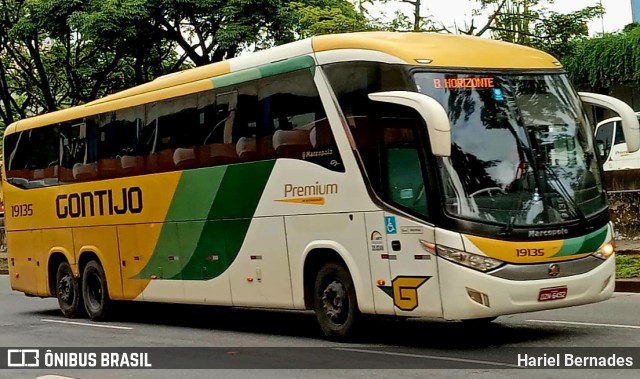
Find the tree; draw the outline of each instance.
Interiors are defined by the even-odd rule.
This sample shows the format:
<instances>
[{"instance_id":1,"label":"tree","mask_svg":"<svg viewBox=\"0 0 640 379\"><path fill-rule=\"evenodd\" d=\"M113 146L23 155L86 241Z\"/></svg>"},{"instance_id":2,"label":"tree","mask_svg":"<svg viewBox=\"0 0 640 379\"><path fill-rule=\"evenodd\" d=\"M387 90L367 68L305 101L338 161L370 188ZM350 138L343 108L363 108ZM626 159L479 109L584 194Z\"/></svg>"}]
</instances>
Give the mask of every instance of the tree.
<instances>
[{"instance_id":1,"label":"tree","mask_svg":"<svg viewBox=\"0 0 640 379\"><path fill-rule=\"evenodd\" d=\"M506 41L534 47L548 52L558 57L564 56L571 53L577 41L588 37L588 22L603 13L603 8L599 5L591 6L566 14L549 11L545 6L554 0L508 0L502 9L496 14L495 23L490 29L494 38Z\"/></svg>"},{"instance_id":2,"label":"tree","mask_svg":"<svg viewBox=\"0 0 640 379\"><path fill-rule=\"evenodd\" d=\"M571 54L566 55L561 58L561 62L571 77L578 85L595 89L599 92L604 92L614 84L623 84L640 85L640 28L631 26L622 32L605 34L594 38L585 39L577 42Z\"/></svg>"},{"instance_id":3,"label":"tree","mask_svg":"<svg viewBox=\"0 0 640 379\"><path fill-rule=\"evenodd\" d=\"M429 3L422 0L397 0L401 2L409 4L413 7L412 18L402 14L397 14L395 19L390 22L391 26L396 26L396 30L408 29L405 27L410 24L413 31L429 31L438 32L457 33L480 36L485 34L493 24L498 14L504 6L507 0L475 0L477 4L476 8L472 10L472 15L477 16L486 11L492 6L496 7L488 16L486 21L483 25L479 27L475 25L475 19L471 19L470 23L465 23L462 27L456 24L452 27L445 25L441 22L435 22L431 16L426 16L422 14L422 7Z\"/></svg>"},{"instance_id":4,"label":"tree","mask_svg":"<svg viewBox=\"0 0 640 379\"><path fill-rule=\"evenodd\" d=\"M603 14L603 8L599 5L584 8L580 10L566 14L562 14L554 12L548 12L547 15L536 22L534 28L535 35L532 39L531 46L544 50L557 57L562 57L573 53L577 41L583 40L589 36L588 23L595 18Z\"/></svg>"},{"instance_id":5,"label":"tree","mask_svg":"<svg viewBox=\"0 0 640 379\"><path fill-rule=\"evenodd\" d=\"M323 0L325 1L307 2L294 2L289 5L293 17L290 28L294 33L296 38L305 38L316 35L351 32L371 30L373 27L367 18L367 13L362 1L359 4L359 9L356 9L353 4L345 0Z\"/></svg>"},{"instance_id":6,"label":"tree","mask_svg":"<svg viewBox=\"0 0 640 379\"><path fill-rule=\"evenodd\" d=\"M123 20L135 15L135 1L123 0L119 2L105 1L103 9L112 4L111 13L99 14L94 13L97 1L61 0L5 0L0 5L0 118L7 125L20 118L90 101L96 98L146 81L153 77L165 74L176 67L177 55L174 47L155 37L150 37L151 29L137 28L133 31ZM98 26L100 30L91 30ZM125 5L133 5L133 9Z\"/></svg>"}]
</instances>

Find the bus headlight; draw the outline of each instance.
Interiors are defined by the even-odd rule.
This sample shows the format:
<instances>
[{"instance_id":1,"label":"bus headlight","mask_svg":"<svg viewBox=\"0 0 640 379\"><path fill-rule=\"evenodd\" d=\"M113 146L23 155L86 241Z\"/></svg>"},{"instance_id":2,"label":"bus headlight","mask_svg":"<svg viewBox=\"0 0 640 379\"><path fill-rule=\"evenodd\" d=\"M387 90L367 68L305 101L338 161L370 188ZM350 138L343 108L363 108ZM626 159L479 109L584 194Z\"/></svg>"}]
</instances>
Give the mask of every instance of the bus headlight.
<instances>
[{"instance_id":1,"label":"bus headlight","mask_svg":"<svg viewBox=\"0 0 640 379\"><path fill-rule=\"evenodd\" d=\"M504 262L492 258L471 253L440 245L437 245L437 255L452 262L474 269L484 272L494 269L504 264Z\"/></svg>"},{"instance_id":2,"label":"bus headlight","mask_svg":"<svg viewBox=\"0 0 640 379\"><path fill-rule=\"evenodd\" d=\"M603 260L605 260L611 256L615 252L615 248L613 244L611 243L607 243L595 252L592 255Z\"/></svg>"}]
</instances>

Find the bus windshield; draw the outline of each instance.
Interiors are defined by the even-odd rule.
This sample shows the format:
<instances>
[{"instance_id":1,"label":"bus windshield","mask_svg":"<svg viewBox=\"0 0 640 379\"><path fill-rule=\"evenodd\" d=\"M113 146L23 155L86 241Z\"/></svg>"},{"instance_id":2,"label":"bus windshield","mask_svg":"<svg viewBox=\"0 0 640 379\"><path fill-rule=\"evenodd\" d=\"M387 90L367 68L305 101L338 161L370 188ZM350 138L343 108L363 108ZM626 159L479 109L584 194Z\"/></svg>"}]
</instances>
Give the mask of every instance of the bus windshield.
<instances>
[{"instance_id":1,"label":"bus windshield","mask_svg":"<svg viewBox=\"0 0 640 379\"><path fill-rule=\"evenodd\" d=\"M414 77L418 90L438 100L448 113L452 130L452 149L450 158L439 158L439 169L448 213L458 217L492 222L510 226L573 222L603 211L607 205L589 126L579 99L565 75L555 74L498 75L476 75L465 73L449 73L417 72Z\"/></svg>"}]
</instances>

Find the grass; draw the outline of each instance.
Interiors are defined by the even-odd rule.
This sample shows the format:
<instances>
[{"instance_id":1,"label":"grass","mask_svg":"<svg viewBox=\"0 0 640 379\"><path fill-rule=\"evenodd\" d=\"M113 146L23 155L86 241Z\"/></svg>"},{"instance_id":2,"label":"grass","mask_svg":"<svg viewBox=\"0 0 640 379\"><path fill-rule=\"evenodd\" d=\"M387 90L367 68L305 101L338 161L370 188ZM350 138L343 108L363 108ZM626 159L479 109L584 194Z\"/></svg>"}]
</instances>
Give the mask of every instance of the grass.
<instances>
[{"instance_id":1,"label":"grass","mask_svg":"<svg viewBox=\"0 0 640 379\"><path fill-rule=\"evenodd\" d=\"M640 278L640 255L616 255L616 277L620 279Z\"/></svg>"},{"instance_id":2,"label":"grass","mask_svg":"<svg viewBox=\"0 0 640 379\"><path fill-rule=\"evenodd\" d=\"M1 258L0 259L0 270L7 269L8 269L8 263L7 259Z\"/></svg>"}]
</instances>

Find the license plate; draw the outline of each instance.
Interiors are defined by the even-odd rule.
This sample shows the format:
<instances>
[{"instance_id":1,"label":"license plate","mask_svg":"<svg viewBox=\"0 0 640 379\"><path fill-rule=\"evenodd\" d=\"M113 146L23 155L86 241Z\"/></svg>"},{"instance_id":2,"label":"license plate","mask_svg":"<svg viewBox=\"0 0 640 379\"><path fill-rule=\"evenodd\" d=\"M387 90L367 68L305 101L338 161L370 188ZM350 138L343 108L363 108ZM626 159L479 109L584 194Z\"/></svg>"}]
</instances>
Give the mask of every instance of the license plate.
<instances>
[{"instance_id":1,"label":"license plate","mask_svg":"<svg viewBox=\"0 0 640 379\"><path fill-rule=\"evenodd\" d=\"M566 298L567 294L567 286L562 286L560 287L544 288L540 290L538 300L539 302L545 301L558 300Z\"/></svg>"}]
</instances>

